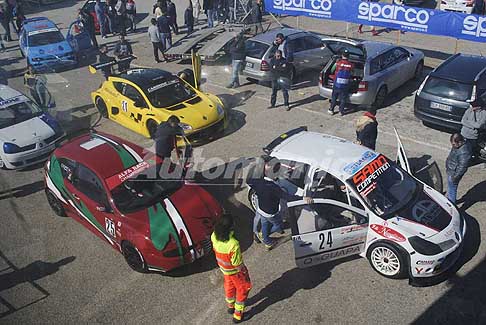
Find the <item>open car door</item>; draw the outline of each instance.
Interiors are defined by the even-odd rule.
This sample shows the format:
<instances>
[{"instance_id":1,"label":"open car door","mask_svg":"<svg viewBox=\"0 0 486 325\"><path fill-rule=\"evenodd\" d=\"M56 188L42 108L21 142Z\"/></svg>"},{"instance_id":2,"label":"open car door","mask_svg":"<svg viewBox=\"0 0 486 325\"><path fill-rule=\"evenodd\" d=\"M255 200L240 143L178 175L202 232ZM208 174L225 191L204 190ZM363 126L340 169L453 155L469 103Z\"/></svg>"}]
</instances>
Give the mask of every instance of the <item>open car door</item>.
<instances>
[{"instance_id":1,"label":"open car door","mask_svg":"<svg viewBox=\"0 0 486 325\"><path fill-rule=\"evenodd\" d=\"M201 67L201 59L200 55L193 50L191 52L192 64L194 79L194 87L198 90L200 90L202 68Z\"/></svg>"},{"instance_id":2,"label":"open car door","mask_svg":"<svg viewBox=\"0 0 486 325\"><path fill-rule=\"evenodd\" d=\"M92 48L93 46L91 39L88 32L81 22L82 21L76 20L69 25L67 36L66 34L66 39L76 53L84 52Z\"/></svg>"},{"instance_id":3,"label":"open car door","mask_svg":"<svg viewBox=\"0 0 486 325\"><path fill-rule=\"evenodd\" d=\"M368 219L366 211L339 201L328 199L314 199L313 204L308 204L303 200L288 202L288 220L291 226L293 246L294 248L296 265L300 268L304 268L323 263L363 253L365 249L366 240L368 228Z\"/></svg>"},{"instance_id":4,"label":"open car door","mask_svg":"<svg viewBox=\"0 0 486 325\"><path fill-rule=\"evenodd\" d=\"M402 143L396 128L394 128L395 136L396 134L397 144L397 155L396 162L405 170L410 174L412 174L409 162L407 157Z\"/></svg>"}]
</instances>

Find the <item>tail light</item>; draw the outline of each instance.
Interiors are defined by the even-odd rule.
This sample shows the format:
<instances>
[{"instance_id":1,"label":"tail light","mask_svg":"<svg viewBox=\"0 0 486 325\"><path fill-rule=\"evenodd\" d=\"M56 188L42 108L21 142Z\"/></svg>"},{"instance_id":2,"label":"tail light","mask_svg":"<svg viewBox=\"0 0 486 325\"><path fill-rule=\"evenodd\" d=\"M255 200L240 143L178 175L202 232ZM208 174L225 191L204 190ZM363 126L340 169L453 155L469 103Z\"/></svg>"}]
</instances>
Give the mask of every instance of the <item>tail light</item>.
<instances>
[{"instance_id":1,"label":"tail light","mask_svg":"<svg viewBox=\"0 0 486 325\"><path fill-rule=\"evenodd\" d=\"M260 68L261 71L269 71L270 69L270 67L267 61L263 60L262 60Z\"/></svg>"},{"instance_id":2,"label":"tail light","mask_svg":"<svg viewBox=\"0 0 486 325\"><path fill-rule=\"evenodd\" d=\"M364 81L361 81L358 86L358 91L368 91L368 82Z\"/></svg>"}]
</instances>

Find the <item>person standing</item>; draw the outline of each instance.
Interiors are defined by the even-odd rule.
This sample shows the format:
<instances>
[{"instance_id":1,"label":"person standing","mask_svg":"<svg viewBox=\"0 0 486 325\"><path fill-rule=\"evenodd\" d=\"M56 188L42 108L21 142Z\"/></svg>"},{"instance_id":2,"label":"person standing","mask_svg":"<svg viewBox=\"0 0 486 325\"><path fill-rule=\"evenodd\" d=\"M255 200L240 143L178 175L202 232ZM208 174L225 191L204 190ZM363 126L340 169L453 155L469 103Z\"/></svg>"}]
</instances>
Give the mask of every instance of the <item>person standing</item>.
<instances>
[{"instance_id":1,"label":"person standing","mask_svg":"<svg viewBox=\"0 0 486 325\"><path fill-rule=\"evenodd\" d=\"M92 42L93 46L98 49L98 43L96 38L95 29L95 25L93 16L87 12L81 9L79 9L79 18L84 28L88 33Z\"/></svg>"},{"instance_id":2,"label":"person standing","mask_svg":"<svg viewBox=\"0 0 486 325\"><path fill-rule=\"evenodd\" d=\"M186 9L184 15L184 19L187 30L187 35L191 34L193 32L194 24L194 18L193 13L192 2L189 0L189 5Z\"/></svg>"},{"instance_id":3,"label":"person standing","mask_svg":"<svg viewBox=\"0 0 486 325\"><path fill-rule=\"evenodd\" d=\"M475 101L471 103L469 108L465 112L462 118L461 122L462 126L460 134L465 138L466 143L470 148L471 152L474 154L476 147L480 131L486 129L486 109L484 109L486 105L481 97L477 97Z\"/></svg>"},{"instance_id":4,"label":"person standing","mask_svg":"<svg viewBox=\"0 0 486 325\"><path fill-rule=\"evenodd\" d=\"M376 119L376 110L371 107L360 117L356 121L356 143L357 143L370 149L375 150L376 146L376 141L378 133L378 123Z\"/></svg>"},{"instance_id":5,"label":"person standing","mask_svg":"<svg viewBox=\"0 0 486 325\"><path fill-rule=\"evenodd\" d=\"M224 282L225 298L227 305L228 313L233 314L233 323L239 323L245 320L244 314L245 304L252 286L248 270L244 263L239 242L236 238L234 232L234 221L232 215L225 214L216 222L214 231L211 236L211 240L217 263L224 277Z\"/></svg>"},{"instance_id":6,"label":"person standing","mask_svg":"<svg viewBox=\"0 0 486 325\"><path fill-rule=\"evenodd\" d=\"M334 78L332 95L330 108L329 108L328 112L330 115L334 115L334 109L336 105L338 98L339 100L339 111L342 117L345 113L344 110L346 101L348 97L349 93L350 82L352 77L352 72L354 68L354 64L349 61L349 52L345 49L341 55L341 59L337 61L330 71L335 74Z\"/></svg>"},{"instance_id":7,"label":"person standing","mask_svg":"<svg viewBox=\"0 0 486 325\"><path fill-rule=\"evenodd\" d=\"M160 51L164 59L164 61L168 61L167 60L164 53L164 48L159 30L157 26L157 22L155 18L151 18L151 24L148 29L148 32L149 38L153 46L154 56L154 58L157 63L161 62L159 58L158 52Z\"/></svg>"},{"instance_id":8,"label":"person standing","mask_svg":"<svg viewBox=\"0 0 486 325\"><path fill-rule=\"evenodd\" d=\"M136 14L137 16L136 9L136 5L134 1L135 0L128 0L126 4L127 16L130 22L130 26L129 30L132 32L135 32L136 30Z\"/></svg>"},{"instance_id":9,"label":"person standing","mask_svg":"<svg viewBox=\"0 0 486 325\"><path fill-rule=\"evenodd\" d=\"M114 54L119 62L118 65L118 69L120 73L125 72L130 68L130 60L123 60L133 55L133 51L131 46L129 42L126 40L124 35L120 35L120 39L119 41L115 46L114 50Z\"/></svg>"},{"instance_id":10,"label":"person standing","mask_svg":"<svg viewBox=\"0 0 486 325\"><path fill-rule=\"evenodd\" d=\"M95 9L95 13L99 24L100 32L102 38L105 39L107 34L106 26L106 22L107 12L106 3L99 1L101 0L96 0Z\"/></svg>"},{"instance_id":11,"label":"person standing","mask_svg":"<svg viewBox=\"0 0 486 325\"><path fill-rule=\"evenodd\" d=\"M185 131L179 126L180 121L178 117L174 115L171 115L166 122L161 122L158 126L154 136L156 151L156 155L162 159L171 157L172 152L176 147L177 140L177 136L183 136Z\"/></svg>"},{"instance_id":12,"label":"person standing","mask_svg":"<svg viewBox=\"0 0 486 325\"><path fill-rule=\"evenodd\" d=\"M472 14L483 15L485 15L486 13L486 0L475 0L472 12Z\"/></svg>"},{"instance_id":13,"label":"person standing","mask_svg":"<svg viewBox=\"0 0 486 325\"><path fill-rule=\"evenodd\" d=\"M106 15L108 22L109 29L111 34L114 35L117 33L118 29L116 17L116 8L115 10L116 1L114 0L107 0L106 5L107 15Z\"/></svg>"},{"instance_id":14,"label":"person standing","mask_svg":"<svg viewBox=\"0 0 486 325\"><path fill-rule=\"evenodd\" d=\"M193 10L194 24L197 25L198 25L199 21L199 17L201 9L201 5L199 0L192 0L193 2Z\"/></svg>"},{"instance_id":15,"label":"person standing","mask_svg":"<svg viewBox=\"0 0 486 325\"><path fill-rule=\"evenodd\" d=\"M5 31L5 34L3 40L8 42L12 41L10 27L10 19L11 11L7 3L5 2L2 4L0 4L0 22Z\"/></svg>"},{"instance_id":16,"label":"person standing","mask_svg":"<svg viewBox=\"0 0 486 325\"><path fill-rule=\"evenodd\" d=\"M372 27L371 31L373 36L377 36L378 35L378 31L377 33L375 26L372 26ZM361 34L363 33L362 27L363 29L363 24L360 24L358 27L358 33ZM379 0L363 0L361 1L370 2L379 2Z\"/></svg>"},{"instance_id":17,"label":"person standing","mask_svg":"<svg viewBox=\"0 0 486 325\"><path fill-rule=\"evenodd\" d=\"M161 40L163 44L164 51L165 51L172 47L172 40L169 20L164 11L162 14L157 20L157 26L159 30L160 34Z\"/></svg>"},{"instance_id":18,"label":"person standing","mask_svg":"<svg viewBox=\"0 0 486 325\"><path fill-rule=\"evenodd\" d=\"M214 9L216 0L204 0L203 5L203 9L205 10L207 17L208 28L212 28L214 27L214 23L215 11Z\"/></svg>"},{"instance_id":19,"label":"person standing","mask_svg":"<svg viewBox=\"0 0 486 325\"><path fill-rule=\"evenodd\" d=\"M236 88L240 86L239 79L239 74L242 68L242 65L246 57L245 41L243 35L243 33L239 33L234 39L230 45L230 52L232 60L232 76L231 83L226 88Z\"/></svg>"},{"instance_id":20,"label":"person standing","mask_svg":"<svg viewBox=\"0 0 486 325\"><path fill-rule=\"evenodd\" d=\"M99 50L99 54L98 61L101 64L110 63L108 62L114 61L114 58L108 55L108 48L106 45L102 45ZM111 65L107 65L101 68L102 73L106 81L112 74L112 70Z\"/></svg>"},{"instance_id":21,"label":"person standing","mask_svg":"<svg viewBox=\"0 0 486 325\"><path fill-rule=\"evenodd\" d=\"M262 19L262 15L261 0L251 0L252 2L251 13L252 19L252 23L253 23L255 27L255 31L254 36L258 35L258 31L262 32L263 33Z\"/></svg>"},{"instance_id":22,"label":"person standing","mask_svg":"<svg viewBox=\"0 0 486 325\"><path fill-rule=\"evenodd\" d=\"M116 13L116 18L118 29L120 35L126 36L126 24L125 24L127 16L126 4L126 0L118 0L116 3L115 7Z\"/></svg>"},{"instance_id":23,"label":"person standing","mask_svg":"<svg viewBox=\"0 0 486 325\"><path fill-rule=\"evenodd\" d=\"M283 94L284 102L287 111L291 110L290 109L289 102L289 91L291 84L290 76L291 72L291 65L283 56L281 50L276 50L274 57L270 60L270 68L272 77L271 86L272 84L272 89L270 105L268 108L274 108L276 104L277 93L280 88Z\"/></svg>"},{"instance_id":24,"label":"person standing","mask_svg":"<svg viewBox=\"0 0 486 325\"><path fill-rule=\"evenodd\" d=\"M448 186L447 193L447 197L452 203L456 203L458 184L466 172L468 168L472 153L470 146L466 145L464 137L460 134L456 133L451 135L450 140L452 148L446 160L446 169Z\"/></svg>"},{"instance_id":25,"label":"person standing","mask_svg":"<svg viewBox=\"0 0 486 325\"><path fill-rule=\"evenodd\" d=\"M175 4L169 0L167 0L167 16L169 19L170 26L172 29L175 35L178 35L177 15L177 12Z\"/></svg>"}]
</instances>

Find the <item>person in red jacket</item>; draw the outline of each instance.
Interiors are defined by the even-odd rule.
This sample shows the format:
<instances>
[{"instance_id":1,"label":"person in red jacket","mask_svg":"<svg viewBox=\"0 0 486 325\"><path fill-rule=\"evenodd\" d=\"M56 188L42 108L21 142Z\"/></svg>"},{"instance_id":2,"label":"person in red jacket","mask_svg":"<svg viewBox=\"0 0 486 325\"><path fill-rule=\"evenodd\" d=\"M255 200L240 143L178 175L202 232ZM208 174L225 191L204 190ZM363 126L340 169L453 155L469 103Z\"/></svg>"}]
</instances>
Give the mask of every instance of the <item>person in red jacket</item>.
<instances>
[{"instance_id":1,"label":"person in red jacket","mask_svg":"<svg viewBox=\"0 0 486 325\"><path fill-rule=\"evenodd\" d=\"M344 49L341 59L338 60L332 68L331 71L335 75L334 79L332 97L331 101L331 105L328 112L331 115L333 115L337 100L339 99L339 110L341 115L344 115L344 108L345 102L349 94L349 90L350 84L352 77L352 73L354 68L354 64L349 61L349 51L345 50Z\"/></svg>"}]
</instances>

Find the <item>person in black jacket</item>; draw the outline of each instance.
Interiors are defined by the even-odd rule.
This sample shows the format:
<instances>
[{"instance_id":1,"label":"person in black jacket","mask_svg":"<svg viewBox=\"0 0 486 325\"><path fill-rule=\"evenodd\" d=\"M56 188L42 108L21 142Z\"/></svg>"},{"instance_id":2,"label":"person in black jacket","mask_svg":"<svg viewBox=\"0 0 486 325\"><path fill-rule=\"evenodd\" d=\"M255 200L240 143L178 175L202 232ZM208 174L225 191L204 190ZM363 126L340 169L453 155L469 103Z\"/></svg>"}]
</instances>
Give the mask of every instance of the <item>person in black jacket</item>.
<instances>
[{"instance_id":1,"label":"person in black jacket","mask_svg":"<svg viewBox=\"0 0 486 325\"><path fill-rule=\"evenodd\" d=\"M231 83L226 88L236 88L240 86L239 79L239 74L246 56L245 41L242 33L239 33L234 39L230 45L230 52L232 60L232 74Z\"/></svg>"},{"instance_id":2,"label":"person in black jacket","mask_svg":"<svg viewBox=\"0 0 486 325\"><path fill-rule=\"evenodd\" d=\"M130 60L123 60L133 55L133 51L131 46L129 42L126 40L124 35L120 35L120 39L117 43L114 48L114 54L119 62L118 65L118 69L120 73L125 72L130 68Z\"/></svg>"},{"instance_id":3,"label":"person in black jacket","mask_svg":"<svg viewBox=\"0 0 486 325\"><path fill-rule=\"evenodd\" d=\"M162 15L157 19L157 26L159 30L161 38L161 41L166 52L169 48L173 47L172 46L172 37L170 27L170 23L169 19L166 15L165 11L162 11Z\"/></svg>"},{"instance_id":4,"label":"person in black jacket","mask_svg":"<svg viewBox=\"0 0 486 325\"><path fill-rule=\"evenodd\" d=\"M175 147L176 141L176 136L181 136L184 134L182 129L179 125L180 121L178 117L174 115L171 115L166 122L161 123L157 128L154 138L156 147L156 154L161 158L170 158L171 154Z\"/></svg>"},{"instance_id":5,"label":"person in black jacket","mask_svg":"<svg viewBox=\"0 0 486 325\"><path fill-rule=\"evenodd\" d=\"M85 28L89 35L94 47L98 49L98 43L96 38L95 29L95 24L93 16L89 13L81 9L79 11L79 18L82 23L84 28Z\"/></svg>"},{"instance_id":6,"label":"person in black jacket","mask_svg":"<svg viewBox=\"0 0 486 325\"><path fill-rule=\"evenodd\" d=\"M376 119L376 110L373 108L369 108L363 115L356 120L356 143L369 148L375 150L376 146L376 142L378 131L378 123Z\"/></svg>"},{"instance_id":7,"label":"person in black jacket","mask_svg":"<svg viewBox=\"0 0 486 325\"><path fill-rule=\"evenodd\" d=\"M167 16L169 19L170 25L175 35L178 35L177 14L177 12L175 4L169 0L167 0Z\"/></svg>"},{"instance_id":8,"label":"person in black jacket","mask_svg":"<svg viewBox=\"0 0 486 325\"><path fill-rule=\"evenodd\" d=\"M447 197L452 203L456 203L457 191L458 185L460 181L466 172L467 171L472 154L471 147L465 144L464 137L460 134L456 133L450 136L450 140L452 147L450 152L446 160L446 169L448 186L447 193Z\"/></svg>"},{"instance_id":9,"label":"person in black jacket","mask_svg":"<svg viewBox=\"0 0 486 325\"><path fill-rule=\"evenodd\" d=\"M255 26L255 30L254 34L255 36L257 35L259 31L263 33L262 19L262 15L261 0L251 0L251 12L252 22Z\"/></svg>"},{"instance_id":10,"label":"person in black jacket","mask_svg":"<svg viewBox=\"0 0 486 325\"><path fill-rule=\"evenodd\" d=\"M184 21L187 28L187 35L191 34L193 32L194 24L194 20L192 3L193 2L189 1L189 5L186 9L184 15Z\"/></svg>"},{"instance_id":11,"label":"person in black jacket","mask_svg":"<svg viewBox=\"0 0 486 325\"><path fill-rule=\"evenodd\" d=\"M283 94L284 102L287 111L290 110L289 101L289 96L288 91L290 88L290 76L291 66L283 56L281 50L276 50L274 57L270 60L270 65L272 77L272 86L271 103L268 108L274 108L276 103L277 93L280 88Z\"/></svg>"}]
</instances>

